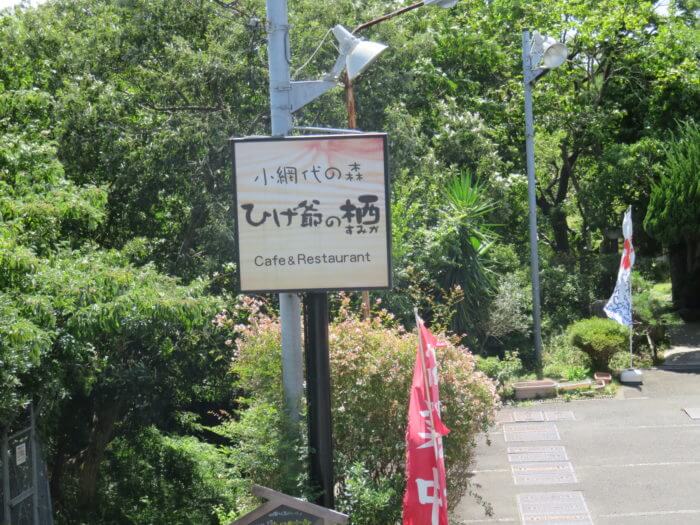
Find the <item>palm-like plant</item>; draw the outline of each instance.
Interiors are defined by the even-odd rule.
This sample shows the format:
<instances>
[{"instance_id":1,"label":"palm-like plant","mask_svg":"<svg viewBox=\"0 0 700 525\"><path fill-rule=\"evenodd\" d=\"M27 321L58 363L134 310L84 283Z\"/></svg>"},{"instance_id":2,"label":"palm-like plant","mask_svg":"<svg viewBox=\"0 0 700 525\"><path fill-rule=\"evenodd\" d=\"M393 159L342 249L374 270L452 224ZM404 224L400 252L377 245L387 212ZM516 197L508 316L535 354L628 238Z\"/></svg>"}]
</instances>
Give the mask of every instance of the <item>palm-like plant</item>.
<instances>
[{"instance_id":1,"label":"palm-like plant","mask_svg":"<svg viewBox=\"0 0 700 525\"><path fill-rule=\"evenodd\" d=\"M495 209L495 203L486 196L483 184L469 175L463 174L450 180L443 192L444 205L440 211L438 226L433 230L430 240L428 256L432 258L433 266L437 273L435 277L440 283L443 290L451 290L459 286L463 292L463 299L458 305L452 328L459 333L479 334L493 288L491 272L484 264L484 255L497 238L493 224L488 222L488 215Z\"/></svg>"}]
</instances>

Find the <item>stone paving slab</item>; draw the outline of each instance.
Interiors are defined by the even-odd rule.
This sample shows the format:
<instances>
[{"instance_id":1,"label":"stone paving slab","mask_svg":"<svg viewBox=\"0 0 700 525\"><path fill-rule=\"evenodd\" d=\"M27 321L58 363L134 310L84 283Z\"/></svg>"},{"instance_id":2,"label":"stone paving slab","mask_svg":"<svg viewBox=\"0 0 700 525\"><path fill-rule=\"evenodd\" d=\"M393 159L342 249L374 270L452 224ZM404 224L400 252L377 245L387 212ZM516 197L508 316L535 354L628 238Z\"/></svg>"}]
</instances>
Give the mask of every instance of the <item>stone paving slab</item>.
<instances>
[{"instance_id":1,"label":"stone paving slab","mask_svg":"<svg viewBox=\"0 0 700 525\"><path fill-rule=\"evenodd\" d=\"M659 370L644 370L644 385L634 387L620 386L621 395L614 399L575 400L568 403L549 401L527 408L549 412L573 410L575 421L544 422L557 425L562 441L508 442L501 438L503 426L517 425L532 430L531 424L542 428L543 423L500 424L494 431L499 435L481 436L476 453L475 471L471 479L478 492L493 510L493 515L485 516L484 507L468 495L458 504L450 523L468 525L521 524L523 520L518 505L517 496L523 493L561 491L579 491L585 498L591 521L583 514L572 514L572 525L594 523L598 525L700 525L700 499L698 495L700 484L700 420L692 420L682 408L700 407L700 373L678 373ZM527 454L518 448L564 446L568 457L572 461L578 483L574 485L514 485L509 454ZM528 515L527 525L551 525L559 522L567 523L561 515ZM515 410L527 410L522 408L505 407L500 413L509 419Z\"/></svg>"},{"instance_id":2,"label":"stone paving slab","mask_svg":"<svg viewBox=\"0 0 700 525\"><path fill-rule=\"evenodd\" d=\"M508 447L507 451L509 463L530 462L565 461L569 459L564 446L527 446L525 447Z\"/></svg>"},{"instance_id":3,"label":"stone paving slab","mask_svg":"<svg viewBox=\"0 0 700 525\"><path fill-rule=\"evenodd\" d=\"M515 411L513 414L513 422L544 422L545 418L542 411Z\"/></svg>"},{"instance_id":4,"label":"stone paving slab","mask_svg":"<svg viewBox=\"0 0 700 525\"><path fill-rule=\"evenodd\" d=\"M503 427L504 438L506 442L514 442L521 441L525 442L534 441L557 441L561 439L556 425L552 423L514 423L512 424L504 424Z\"/></svg>"},{"instance_id":5,"label":"stone paving slab","mask_svg":"<svg viewBox=\"0 0 700 525\"><path fill-rule=\"evenodd\" d=\"M575 421L575 417L573 411L569 410L563 411L550 411L544 412L545 417L547 421Z\"/></svg>"},{"instance_id":6,"label":"stone paving slab","mask_svg":"<svg viewBox=\"0 0 700 525\"><path fill-rule=\"evenodd\" d=\"M501 412L496 415L496 424L512 423L514 422L512 413L505 412Z\"/></svg>"},{"instance_id":7,"label":"stone paving slab","mask_svg":"<svg viewBox=\"0 0 700 525\"><path fill-rule=\"evenodd\" d=\"M544 462L522 463L511 464L511 468L515 485L541 485L558 484L577 483L576 476L571 462Z\"/></svg>"},{"instance_id":8,"label":"stone paving slab","mask_svg":"<svg viewBox=\"0 0 700 525\"><path fill-rule=\"evenodd\" d=\"M541 524L543 523L547 525L594 525L589 515L553 515L551 516L538 516L523 518L522 525Z\"/></svg>"},{"instance_id":9,"label":"stone paving slab","mask_svg":"<svg viewBox=\"0 0 700 525\"><path fill-rule=\"evenodd\" d=\"M545 523L549 525L592 525L592 521L584 499L581 492L545 492L543 493L526 493L517 495L518 508L523 525Z\"/></svg>"},{"instance_id":10,"label":"stone paving slab","mask_svg":"<svg viewBox=\"0 0 700 525\"><path fill-rule=\"evenodd\" d=\"M684 408L684 410L689 417L694 420L700 420L700 407L696 407L698 408Z\"/></svg>"}]
</instances>

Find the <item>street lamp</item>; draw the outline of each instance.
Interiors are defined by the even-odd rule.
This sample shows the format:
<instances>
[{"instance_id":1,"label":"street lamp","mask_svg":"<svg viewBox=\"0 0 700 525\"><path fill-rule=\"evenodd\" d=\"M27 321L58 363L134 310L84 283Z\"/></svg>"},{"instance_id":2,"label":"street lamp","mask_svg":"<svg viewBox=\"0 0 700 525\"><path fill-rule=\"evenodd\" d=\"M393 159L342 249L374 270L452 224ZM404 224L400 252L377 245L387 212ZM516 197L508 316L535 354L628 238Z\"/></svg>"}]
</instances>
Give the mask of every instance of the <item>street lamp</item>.
<instances>
[{"instance_id":1,"label":"street lamp","mask_svg":"<svg viewBox=\"0 0 700 525\"><path fill-rule=\"evenodd\" d=\"M349 83L366 69L387 48L382 44L369 42L354 36L357 31L425 5L434 5L446 8L455 5L458 0L426 0L415 3L357 27L351 32L339 25L332 30L340 45L340 55L330 73L317 80L292 81L290 75L289 30L287 0L266 0L268 38L269 82L272 136L287 136L292 128L292 114L337 85L340 75L345 69L346 91ZM315 451L310 457L311 477L318 482L322 490L321 503L327 507L333 507L332 442L330 419L330 387L328 355L328 312L327 293L307 293L305 300L306 315L307 377L309 436L309 447ZM279 297L282 338L282 360L283 384L286 405L292 419L298 422L302 393L302 362L300 325L301 307L299 295L282 292Z\"/></svg>"},{"instance_id":2,"label":"street lamp","mask_svg":"<svg viewBox=\"0 0 700 525\"><path fill-rule=\"evenodd\" d=\"M533 300L533 325L537 371L540 378L542 370L542 351L541 318L537 226L536 209L536 189L534 147L534 123L532 103L532 89L537 79L551 69L561 66L567 59L568 51L565 45L550 38L544 38L536 31L531 35L526 29L522 36L522 46L525 122L526 154L528 182L529 226L532 290Z\"/></svg>"},{"instance_id":3,"label":"street lamp","mask_svg":"<svg viewBox=\"0 0 700 525\"><path fill-rule=\"evenodd\" d=\"M331 72L322 79L305 81L292 81L290 75L289 29L287 0L266 0L268 37L269 85L272 136L287 136L292 128L292 114L337 85L340 74L346 68L351 79L356 77L376 59L386 46L361 40L340 26L336 26L333 31L340 44L340 55ZM308 293L305 298L306 318L306 356L309 438L311 479L318 483L322 490L320 501L325 507L333 507L333 482L328 341L328 302L326 293ZM286 406L292 420L298 422L303 392L303 362L301 348L301 303L298 294L281 293L279 297L282 340L282 364L283 386Z\"/></svg>"},{"instance_id":4,"label":"street lamp","mask_svg":"<svg viewBox=\"0 0 700 525\"><path fill-rule=\"evenodd\" d=\"M337 85L337 79L345 67L352 72L353 77L358 75L375 59L385 46L364 41L352 35L340 25L333 29L341 45L341 53L331 72L322 79L307 81L291 81L290 68L287 0L267 0L266 4L268 23L269 92L270 99L272 136L284 136L289 134L292 128L292 114L324 93ZM298 294L284 293L279 295L282 339L283 385L287 409L292 419L298 422L303 391L303 366L301 346L301 328L299 320L301 316L301 303Z\"/></svg>"},{"instance_id":5,"label":"street lamp","mask_svg":"<svg viewBox=\"0 0 700 525\"><path fill-rule=\"evenodd\" d=\"M378 43L362 40L351 33L341 25L337 25L331 30L340 44L340 56L336 64L345 63L347 77L351 80L360 75L388 46ZM338 64L330 75L337 77L334 73L338 69Z\"/></svg>"}]
</instances>

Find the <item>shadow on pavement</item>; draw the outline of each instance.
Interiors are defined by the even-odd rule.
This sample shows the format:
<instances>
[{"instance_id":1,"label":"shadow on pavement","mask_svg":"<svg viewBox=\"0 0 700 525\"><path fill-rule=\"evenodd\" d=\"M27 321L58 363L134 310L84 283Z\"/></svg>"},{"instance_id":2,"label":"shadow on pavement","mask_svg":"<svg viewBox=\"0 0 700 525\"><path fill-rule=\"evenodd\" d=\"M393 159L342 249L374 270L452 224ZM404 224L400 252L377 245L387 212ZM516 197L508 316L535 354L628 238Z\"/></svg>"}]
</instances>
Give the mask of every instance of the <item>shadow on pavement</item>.
<instances>
[{"instance_id":1,"label":"shadow on pavement","mask_svg":"<svg viewBox=\"0 0 700 525\"><path fill-rule=\"evenodd\" d=\"M691 347L700 347L700 323L687 323L674 327L668 331L674 346Z\"/></svg>"}]
</instances>

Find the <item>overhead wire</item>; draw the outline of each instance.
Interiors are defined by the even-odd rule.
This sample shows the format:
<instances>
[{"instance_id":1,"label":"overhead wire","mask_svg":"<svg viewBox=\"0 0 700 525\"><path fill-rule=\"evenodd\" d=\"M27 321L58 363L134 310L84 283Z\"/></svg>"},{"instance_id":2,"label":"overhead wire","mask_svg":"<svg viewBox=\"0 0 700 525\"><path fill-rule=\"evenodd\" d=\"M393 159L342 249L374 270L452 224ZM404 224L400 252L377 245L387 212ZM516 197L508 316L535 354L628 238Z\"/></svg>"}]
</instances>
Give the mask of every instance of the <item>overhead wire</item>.
<instances>
[{"instance_id":1,"label":"overhead wire","mask_svg":"<svg viewBox=\"0 0 700 525\"><path fill-rule=\"evenodd\" d=\"M298 68L293 73L292 77L294 77L307 66L319 51L325 42L329 34L331 33L332 29L329 29L324 35L316 48L308 59Z\"/></svg>"}]
</instances>

